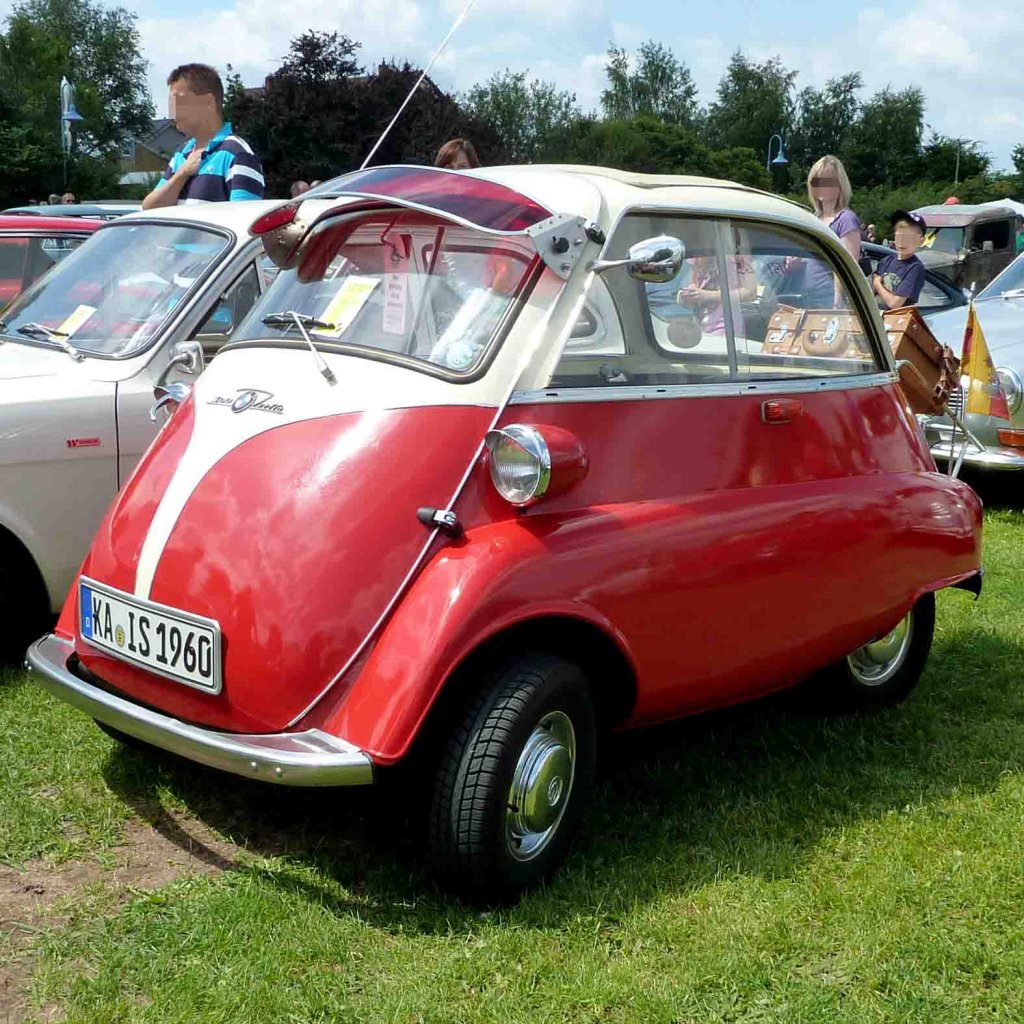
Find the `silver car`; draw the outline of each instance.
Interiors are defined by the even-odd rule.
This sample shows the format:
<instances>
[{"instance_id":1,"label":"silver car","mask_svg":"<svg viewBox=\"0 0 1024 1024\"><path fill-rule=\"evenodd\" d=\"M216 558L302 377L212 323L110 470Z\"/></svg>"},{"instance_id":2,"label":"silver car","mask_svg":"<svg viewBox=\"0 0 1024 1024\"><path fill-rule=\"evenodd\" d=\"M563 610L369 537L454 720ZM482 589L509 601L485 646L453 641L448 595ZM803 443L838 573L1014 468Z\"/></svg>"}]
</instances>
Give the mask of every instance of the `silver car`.
<instances>
[{"instance_id":1,"label":"silver car","mask_svg":"<svg viewBox=\"0 0 1024 1024\"><path fill-rule=\"evenodd\" d=\"M963 418L971 436L964 452L964 464L986 470L1024 470L1024 254L1016 259L975 298L976 314L998 374L1010 414L1010 422L988 415L968 414ZM936 461L960 457L962 434L954 429L950 418L943 416L923 418L926 438ZM960 307L928 317L928 325L939 341L950 346L957 355L961 354L968 307ZM953 394L954 407L963 403L962 390Z\"/></svg>"}]
</instances>

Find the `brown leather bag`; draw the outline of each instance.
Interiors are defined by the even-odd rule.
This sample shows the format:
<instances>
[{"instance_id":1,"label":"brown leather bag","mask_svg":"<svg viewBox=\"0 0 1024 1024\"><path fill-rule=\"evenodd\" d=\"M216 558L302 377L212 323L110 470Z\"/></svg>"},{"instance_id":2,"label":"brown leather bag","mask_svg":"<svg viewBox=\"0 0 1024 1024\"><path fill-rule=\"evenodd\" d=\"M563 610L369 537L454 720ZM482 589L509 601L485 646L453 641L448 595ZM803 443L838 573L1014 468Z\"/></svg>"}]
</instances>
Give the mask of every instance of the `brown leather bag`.
<instances>
[{"instance_id":1,"label":"brown leather bag","mask_svg":"<svg viewBox=\"0 0 1024 1024\"><path fill-rule=\"evenodd\" d=\"M764 345L765 353L775 355L804 355L822 357L870 358L870 349L859 319L854 312L843 310L808 310L780 305L770 319Z\"/></svg>"},{"instance_id":2,"label":"brown leather bag","mask_svg":"<svg viewBox=\"0 0 1024 1024\"><path fill-rule=\"evenodd\" d=\"M950 348L939 343L916 307L901 307L882 313L889 342L898 365L904 363L910 366L899 366L901 383L912 412L934 415L942 413L953 389L959 386L960 363Z\"/></svg>"}]
</instances>

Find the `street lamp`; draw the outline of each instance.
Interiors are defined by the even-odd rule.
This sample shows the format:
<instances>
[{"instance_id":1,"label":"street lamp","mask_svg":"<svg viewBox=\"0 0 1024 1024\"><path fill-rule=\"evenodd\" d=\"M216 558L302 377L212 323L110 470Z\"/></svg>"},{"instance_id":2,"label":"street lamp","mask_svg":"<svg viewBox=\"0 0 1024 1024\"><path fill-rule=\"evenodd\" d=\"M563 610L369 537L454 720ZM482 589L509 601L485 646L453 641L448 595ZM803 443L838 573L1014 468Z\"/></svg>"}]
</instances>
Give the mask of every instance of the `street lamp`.
<instances>
[{"instance_id":1,"label":"street lamp","mask_svg":"<svg viewBox=\"0 0 1024 1024\"><path fill-rule=\"evenodd\" d=\"M74 101L74 89L65 76L62 76L59 89L60 105L60 134L63 159L63 180L65 189L67 185L67 161L71 146L71 122L85 120L77 111Z\"/></svg>"},{"instance_id":2,"label":"street lamp","mask_svg":"<svg viewBox=\"0 0 1024 1024\"><path fill-rule=\"evenodd\" d=\"M785 156L783 140L780 134L773 134L769 140L767 154L766 169L770 171L773 167L780 168L787 166L789 162L787 157ZM773 160L771 156L772 144L777 138L779 143L778 152Z\"/></svg>"}]
</instances>

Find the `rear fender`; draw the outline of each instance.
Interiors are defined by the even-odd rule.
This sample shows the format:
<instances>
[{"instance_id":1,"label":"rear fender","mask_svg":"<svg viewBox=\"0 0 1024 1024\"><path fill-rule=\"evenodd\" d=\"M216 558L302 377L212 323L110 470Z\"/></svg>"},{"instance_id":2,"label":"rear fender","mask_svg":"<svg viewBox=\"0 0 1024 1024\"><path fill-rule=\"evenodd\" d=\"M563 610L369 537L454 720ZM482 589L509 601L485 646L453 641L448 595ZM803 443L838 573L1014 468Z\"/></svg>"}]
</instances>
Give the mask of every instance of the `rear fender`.
<instances>
[{"instance_id":1,"label":"rear fender","mask_svg":"<svg viewBox=\"0 0 1024 1024\"><path fill-rule=\"evenodd\" d=\"M550 538L545 542L513 520L470 531L464 539L442 549L422 572L396 610L357 675L333 701L330 696L303 721L303 726L314 724L365 749L378 764L395 763L406 753L442 690L470 657L507 638L512 644L519 635L527 643L557 636L559 653L572 657L574 639L587 637L616 662L604 684L616 691L594 696L614 720L628 717L637 666L624 638L608 620L584 601L548 597L546 591L566 593L565 586L545 586L545 581L559 572L553 568ZM588 651L580 649L577 655L585 661Z\"/></svg>"}]
</instances>

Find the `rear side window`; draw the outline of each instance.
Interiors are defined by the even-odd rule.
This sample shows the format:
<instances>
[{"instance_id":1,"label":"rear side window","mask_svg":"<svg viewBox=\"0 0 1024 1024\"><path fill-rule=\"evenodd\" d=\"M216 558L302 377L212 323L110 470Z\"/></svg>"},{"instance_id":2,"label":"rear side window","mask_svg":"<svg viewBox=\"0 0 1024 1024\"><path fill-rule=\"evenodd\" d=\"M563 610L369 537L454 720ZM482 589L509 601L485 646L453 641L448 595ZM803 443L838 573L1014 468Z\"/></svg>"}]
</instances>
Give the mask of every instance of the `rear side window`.
<instances>
[{"instance_id":1,"label":"rear side window","mask_svg":"<svg viewBox=\"0 0 1024 1024\"><path fill-rule=\"evenodd\" d=\"M682 241L686 254L677 276L661 285L634 281L625 269L609 269L596 279L592 289L605 289L615 309L623 340L621 353L606 345L598 352L588 352L573 338L566 344L549 386L636 386L725 383L857 375L879 371L884 366L872 342L872 334L846 288L845 278L830 254L811 239L783 228L722 219L640 215L624 218L606 251L608 258L623 259L632 245L645 239L667 235Z\"/></svg>"},{"instance_id":2,"label":"rear side window","mask_svg":"<svg viewBox=\"0 0 1024 1024\"><path fill-rule=\"evenodd\" d=\"M981 249L985 242L992 242L994 249L1001 250L1009 247L1011 234L1009 221L993 221L985 223L978 224L974 230L972 240L974 248Z\"/></svg>"}]
</instances>

